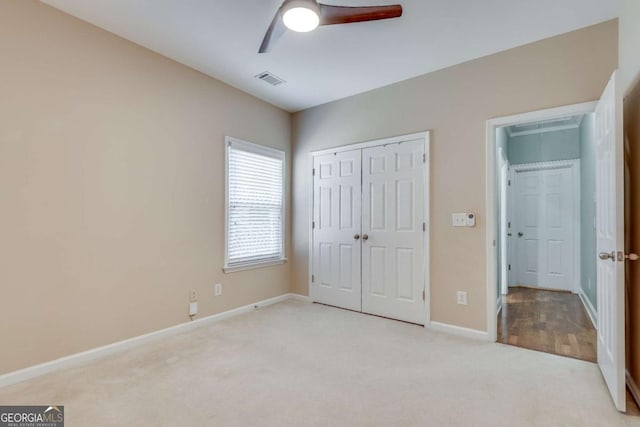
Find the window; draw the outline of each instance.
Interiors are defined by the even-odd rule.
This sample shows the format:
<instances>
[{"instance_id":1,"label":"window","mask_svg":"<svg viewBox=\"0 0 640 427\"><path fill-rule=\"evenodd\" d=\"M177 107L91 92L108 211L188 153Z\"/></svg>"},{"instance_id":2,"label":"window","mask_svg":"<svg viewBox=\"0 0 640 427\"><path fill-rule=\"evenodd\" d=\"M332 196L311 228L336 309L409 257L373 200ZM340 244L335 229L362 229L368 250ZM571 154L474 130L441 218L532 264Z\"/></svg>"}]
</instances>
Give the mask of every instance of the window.
<instances>
[{"instance_id":1,"label":"window","mask_svg":"<svg viewBox=\"0 0 640 427\"><path fill-rule=\"evenodd\" d=\"M226 243L225 272L240 270L265 265L284 262L284 163L285 155L283 151L254 144L227 137L226 141L227 153L226 183L227 187L226 212Z\"/></svg>"}]
</instances>

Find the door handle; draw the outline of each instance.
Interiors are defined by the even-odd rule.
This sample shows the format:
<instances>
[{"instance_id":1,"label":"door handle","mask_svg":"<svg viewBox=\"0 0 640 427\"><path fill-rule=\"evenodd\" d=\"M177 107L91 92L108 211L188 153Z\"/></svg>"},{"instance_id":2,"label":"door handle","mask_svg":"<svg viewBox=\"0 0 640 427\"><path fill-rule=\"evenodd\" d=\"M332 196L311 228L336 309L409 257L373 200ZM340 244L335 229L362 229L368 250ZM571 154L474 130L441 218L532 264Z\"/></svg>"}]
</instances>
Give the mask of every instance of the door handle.
<instances>
[{"instance_id":1,"label":"door handle","mask_svg":"<svg viewBox=\"0 0 640 427\"><path fill-rule=\"evenodd\" d=\"M354 237L355 240L359 240L360 238L360 234L355 234Z\"/></svg>"},{"instance_id":2,"label":"door handle","mask_svg":"<svg viewBox=\"0 0 640 427\"><path fill-rule=\"evenodd\" d=\"M512 236L512 233L507 233L507 236L510 237Z\"/></svg>"},{"instance_id":3,"label":"door handle","mask_svg":"<svg viewBox=\"0 0 640 427\"><path fill-rule=\"evenodd\" d=\"M611 261L615 261L615 252L608 253L606 252L602 252L598 255L601 260L605 260L610 259Z\"/></svg>"},{"instance_id":4,"label":"door handle","mask_svg":"<svg viewBox=\"0 0 640 427\"><path fill-rule=\"evenodd\" d=\"M523 237L523 233L522 232L518 232L518 237Z\"/></svg>"},{"instance_id":5,"label":"door handle","mask_svg":"<svg viewBox=\"0 0 640 427\"><path fill-rule=\"evenodd\" d=\"M367 234L363 234L362 239L365 241L367 241L369 237Z\"/></svg>"}]
</instances>

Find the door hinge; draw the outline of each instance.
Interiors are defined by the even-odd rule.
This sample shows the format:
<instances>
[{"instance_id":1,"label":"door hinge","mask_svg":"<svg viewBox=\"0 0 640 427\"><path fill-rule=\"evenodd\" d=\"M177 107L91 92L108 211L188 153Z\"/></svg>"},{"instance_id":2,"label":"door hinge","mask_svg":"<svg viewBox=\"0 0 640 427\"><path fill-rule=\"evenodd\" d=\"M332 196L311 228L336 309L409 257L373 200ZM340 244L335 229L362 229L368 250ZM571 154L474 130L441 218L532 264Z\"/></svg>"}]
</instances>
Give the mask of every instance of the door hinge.
<instances>
[{"instance_id":1,"label":"door hinge","mask_svg":"<svg viewBox=\"0 0 640 427\"><path fill-rule=\"evenodd\" d=\"M424 289L422 293L423 301L427 300L426 299L426 292Z\"/></svg>"},{"instance_id":2,"label":"door hinge","mask_svg":"<svg viewBox=\"0 0 640 427\"><path fill-rule=\"evenodd\" d=\"M424 164L425 162L426 164L426 153L423 153L422 159Z\"/></svg>"},{"instance_id":3,"label":"door hinge","mask_svg":"<svg viewBox=\"0 0 640 427\"><path fill-rule=\"evenodd\" d=\"M511 271L511 266L509 263L508 267L508 271Z\"/></svg>"},{"instance_id":4,"label":"door hinge","mask_svg":"<svg viewBox=\"0 0 640 427\"><path fill-rule=\"evenodd\" d=\"M511 222L508 222L508 228L511 228Z\"/></svg>"},{"instance_id":5,"label":"door hinge","mask_svg":"<svg viewBox=\"0 0 640 427\"><path fill-rule=\"evenodd\" d=\"M315 229L315 221L312 221L312 229Z\"/></svg>"},{"instance_id":6,"label":"door hinge","mask_svg":"<svg viewBox=\"0 0 640 427\"><path fill-rule=\"evenodd\" d=\"M426 232L426 224L427 223L423 222L423 226L422 229L423 227L423 232Z\"/></svg>"},{"instance_id":7,"label":"door hinge","mask_svg":"<svg viewBox=\"0 0 640 427\"><path fill-rule=\"evenodd\" d=\"M509 178L508 182L508 186L511 186L511 181Z\"/></svg>"},{"instance_id":8,"label":"door hinge","mask_svg":"<svg viewBox=\"0 0 640 427\"><path fill-rule=\"evenodd\" d=\"M311 280L312 283L314 283L315 279L314 275L312 275Z\"/></svg>"},{"instance_id":9,"label":"door hinge","mask_svg":"<svg viewBox=\"0 0 640 427\"><path fill-rule=\"evenodd\" d=\"M312 170L312 175L315 176L316 169L314 167Z\"/></svg>"}]
</instances>

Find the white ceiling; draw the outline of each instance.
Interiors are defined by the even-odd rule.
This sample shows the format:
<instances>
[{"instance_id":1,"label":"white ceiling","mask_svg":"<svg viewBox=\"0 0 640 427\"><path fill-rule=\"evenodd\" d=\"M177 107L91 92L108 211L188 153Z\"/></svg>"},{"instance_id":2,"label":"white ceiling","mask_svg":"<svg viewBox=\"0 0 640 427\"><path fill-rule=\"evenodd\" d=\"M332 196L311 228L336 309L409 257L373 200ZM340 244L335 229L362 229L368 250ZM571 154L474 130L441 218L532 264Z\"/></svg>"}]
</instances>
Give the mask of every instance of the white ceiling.
<instances>
[{"instance_id":1,"label":"white ceiling","mask_svg":"<svg viewBox=\"0 0 640 427\"><path fill-rule=\"evenodd\" d=\"M345 0L324 0L329 4L356 6L401 3L404 9L403 17L392 20L322 27L310 33L287 33L279 41L271 53L259 55L257 51L267 28L282 0L42 0L48 4L223 81L289 111L297 111L383 86L480 57L618 17L620 0ZM253 77L264 71L270 71L287 83L274 87Z\"/></svg>"}]
</instances>

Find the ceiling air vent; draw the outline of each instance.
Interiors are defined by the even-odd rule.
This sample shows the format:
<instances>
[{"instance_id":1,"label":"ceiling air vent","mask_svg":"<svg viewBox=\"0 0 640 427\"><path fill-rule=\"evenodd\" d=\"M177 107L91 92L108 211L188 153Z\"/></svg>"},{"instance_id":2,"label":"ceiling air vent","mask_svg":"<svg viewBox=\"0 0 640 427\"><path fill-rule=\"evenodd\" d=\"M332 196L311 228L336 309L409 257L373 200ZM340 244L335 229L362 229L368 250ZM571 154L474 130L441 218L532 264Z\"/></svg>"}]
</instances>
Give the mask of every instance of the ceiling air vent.
<instances>
[{"instance_id":1,"label":"ceiling air vent","mask_svg":"<svg viewBox=\"0 0 640 427\"><path fill-rule=\"evenodd\" d=\"M285 82L284 80L267 71L266 71L254 76L257 78L272 85L273 86L277 86Z\"/></svg>"}]
</instances>

